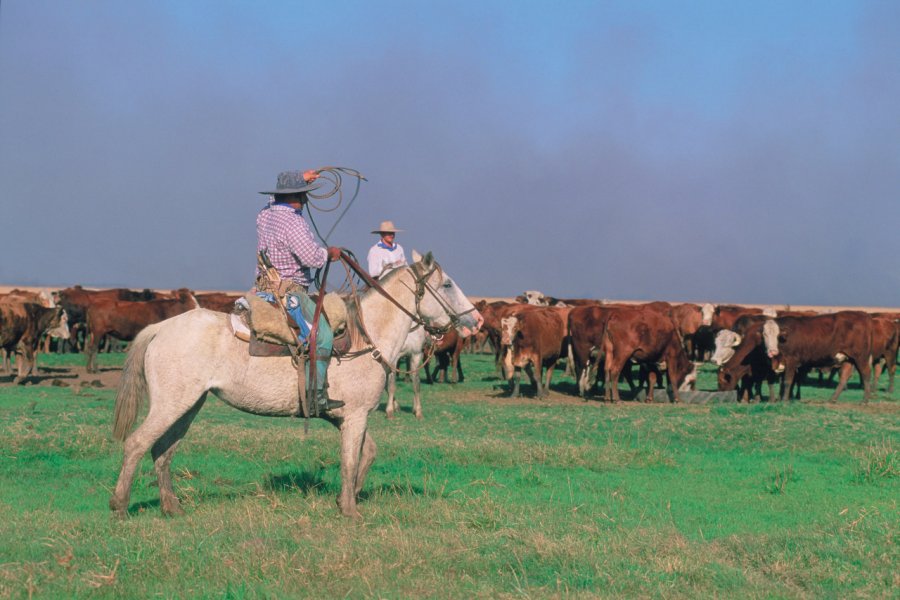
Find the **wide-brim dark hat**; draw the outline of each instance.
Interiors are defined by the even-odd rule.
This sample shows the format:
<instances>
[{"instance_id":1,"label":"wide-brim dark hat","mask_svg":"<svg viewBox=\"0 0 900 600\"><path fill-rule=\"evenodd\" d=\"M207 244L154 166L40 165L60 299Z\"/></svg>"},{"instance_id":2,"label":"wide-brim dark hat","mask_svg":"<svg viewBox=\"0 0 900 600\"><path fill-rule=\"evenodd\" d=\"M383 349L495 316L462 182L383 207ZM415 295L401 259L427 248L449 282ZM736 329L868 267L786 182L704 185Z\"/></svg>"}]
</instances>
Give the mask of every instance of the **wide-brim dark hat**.
<instances>
[{"instance_id":1,"label":"wide-brim dark hat","mask_svg":"<svg viewBox=\"0 0 900 600\"><path fill-rule=\"evenodd\" d=\"M258 193L266 195L282 195L302 193L318 189L322 185L317 183L307 183L303 176L303 172L299 171L287 171L279 173L275 191L263 191Z\"/></svg>"}]
</instances>

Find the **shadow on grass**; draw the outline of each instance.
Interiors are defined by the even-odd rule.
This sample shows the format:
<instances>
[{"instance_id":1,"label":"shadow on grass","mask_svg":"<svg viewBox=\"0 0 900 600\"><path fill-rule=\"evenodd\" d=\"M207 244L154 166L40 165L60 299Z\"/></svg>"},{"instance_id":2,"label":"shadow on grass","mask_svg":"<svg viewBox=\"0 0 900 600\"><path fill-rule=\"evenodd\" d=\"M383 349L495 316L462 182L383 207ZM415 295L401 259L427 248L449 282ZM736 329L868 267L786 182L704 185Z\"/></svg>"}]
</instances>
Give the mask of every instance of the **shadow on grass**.
<instances>
[{"instance_id":1,"label":"shadow on grass","mask_svg":"<svg viewBox=\"0 0 900 600\"><path fill-rule=\"evenodd\" d=\"M314 490L321 492L326 492L337 493L338 489L334 487L321 477L321 472L299 471L291 471L281 474L269 474L265 479L263 485L265 489L276 491L291 491L298 490L306 494Z\"/></svg>"},{"instance_id":2,"label":"shadow on grass","mask_svg":"<svg viewBox=\"0 0 900 600\"><path fill-rule=\"evenodd\" d=\"M271 474L266 477L264 485L266 489L278 492L286 492L299 491L305 494L315 491L316 493L337 495L340 491L340 484L326 481L321 476L321 472L293 471L277 475ZM427 495L424 489L407 481L399 482L381 483L376 486L366 485L359 495L361 501L384 495L401 496L423 496Z\"/></svg>"}]
</instances>

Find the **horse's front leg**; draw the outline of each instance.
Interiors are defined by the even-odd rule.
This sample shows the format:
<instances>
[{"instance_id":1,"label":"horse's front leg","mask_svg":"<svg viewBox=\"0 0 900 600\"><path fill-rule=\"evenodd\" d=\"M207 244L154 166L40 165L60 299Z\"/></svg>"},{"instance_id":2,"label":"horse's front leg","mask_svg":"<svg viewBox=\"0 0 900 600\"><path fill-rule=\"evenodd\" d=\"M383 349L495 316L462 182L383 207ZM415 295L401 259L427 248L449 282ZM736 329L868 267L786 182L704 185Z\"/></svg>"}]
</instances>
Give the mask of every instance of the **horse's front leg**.
<instances>
[{"instance_id":1,"label":"horse's front leg","mask_svg":"<svg viewBox=\"0 0 900 600\"><path fill-rule=\"evenodd\" d=\"M366 431L363 442L359 466L356 478L355 493L357 499L364 484L365 479L370 468L376 456L377 447L371 434Z\"/></svg>"},{"instance_id":2,"label":"horse's front leg","mask_svg":"<svg viewBox=\"0 0 900 600\"><path fill-rule=\"evenodd\" d=\"M421 403L421 384L419 372L423 361L423 354L415 354L410 357L410 368L412 381L412 385L414 397L414 414L417 419L422 419L423 415ZM371 437L367 435L367 440Z\"/></svg>"},{"instance_id":3,"label":"horse's front leg","mask_svg":"<svg viewBox=\"0 0 900 600\"><path fill-rule=\"evenodd\" d=\"M338 500L338 505L343 515L352 518L362 518L357 508L357 481L360 469L364 441L366 437L367 421L367 412L360 416L352 416L344 420L340 427L341 431L341 490Z\"/></svg>"}]
</instances>

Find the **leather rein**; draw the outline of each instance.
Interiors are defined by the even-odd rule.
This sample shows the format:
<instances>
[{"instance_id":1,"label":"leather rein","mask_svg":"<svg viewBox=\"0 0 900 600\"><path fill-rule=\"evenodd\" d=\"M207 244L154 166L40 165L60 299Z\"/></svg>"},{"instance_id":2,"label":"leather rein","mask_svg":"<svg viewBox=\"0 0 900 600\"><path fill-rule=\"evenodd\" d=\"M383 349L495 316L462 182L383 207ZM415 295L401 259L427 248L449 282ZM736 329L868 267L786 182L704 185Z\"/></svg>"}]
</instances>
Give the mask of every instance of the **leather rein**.
<instances>
[{"instance_id":1,"label":"leather rein","mask_svg":"<svg viewBox=\"0 0 900 600\"><path fill-rule=\"evenodd\" d=\"M433 267L426 271L420 271L415 264L409 267L413 275L416 289L412 290L415 296L415 313L411 312L397 301L346 252L342 250L341 257L347 268L355 273L367 284L387 299L406 315L410 317L415 324L411 331L421 326L434 340L439 340L452 328L458 326L461 317L475 310L474 307L462 313L456 313L427 281L434 272L441 269L435 262ZM357 315L358 325L369 347L345 354L344 358L353 358L371 352L374 358L380 362L388 371L402 372L388 362L374 344L363 323L359 295L354 286L353 295L357 308ZM427 319L421 316L420 306L426 292L430 293L450 318L450 322L447 326L437 327L429 323Z\"/></svg>"}]
</instances>

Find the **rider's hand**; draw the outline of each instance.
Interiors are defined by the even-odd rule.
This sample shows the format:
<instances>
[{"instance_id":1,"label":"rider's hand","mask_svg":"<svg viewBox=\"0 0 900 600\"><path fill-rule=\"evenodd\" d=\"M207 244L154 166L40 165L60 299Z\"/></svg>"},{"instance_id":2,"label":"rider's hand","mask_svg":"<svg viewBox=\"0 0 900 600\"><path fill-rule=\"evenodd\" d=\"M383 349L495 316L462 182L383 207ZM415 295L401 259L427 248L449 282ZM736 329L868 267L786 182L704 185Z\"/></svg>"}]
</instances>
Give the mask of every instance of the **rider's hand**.
<instances>
[{"instance_id":1,"label":"rider's hand","mask_svg":"<svg viewBox=\"0 0 900 600\"><path fill-rule=\"evenodd\" d=\"M314 170L308 170L303 173L304 180L308 183L315 180L319 177L319 173Z\"/></svg>"},{"instance_id":2,"label":"rider's hand","mask_svg":"<svg viewBox=\"0 0 900 600\"><path fill-rule=\"evenodd\" d=\"M327 250L328 255L328 259L332 261L336 261L340 259L341 255L341 247L328 247Z\"/></svg>"}]
</instances>

